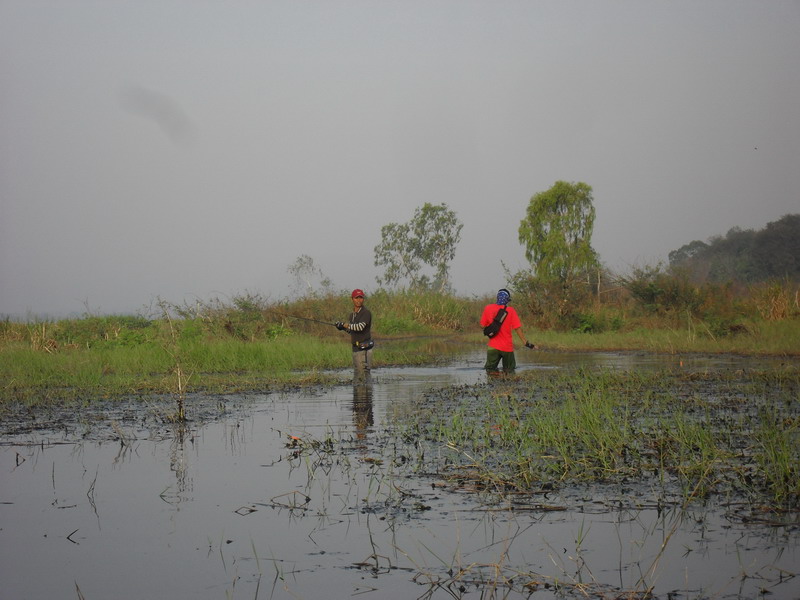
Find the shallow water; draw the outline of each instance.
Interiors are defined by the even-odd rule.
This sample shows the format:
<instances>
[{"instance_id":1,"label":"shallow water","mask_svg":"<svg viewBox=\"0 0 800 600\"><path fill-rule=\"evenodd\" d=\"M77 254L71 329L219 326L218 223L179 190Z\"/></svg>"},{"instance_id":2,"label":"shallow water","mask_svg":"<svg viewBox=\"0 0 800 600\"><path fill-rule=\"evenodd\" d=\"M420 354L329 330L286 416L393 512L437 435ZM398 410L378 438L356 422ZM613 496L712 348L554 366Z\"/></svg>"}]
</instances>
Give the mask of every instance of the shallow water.
<instances>
[{"instance_id":1,"label":"shallow water","mask_svg":"<svg viewBox=\"0 0 800 600\"><path fill-rule=\"evenodd\" d=\"M484 506L472 495L449 490L438 480L414 475L408 464L409 452L383 429L393 413L411 405L411 400L432 387L485 381L482 352L472 352L438 367L377 369L371 388L343 384L320 390L189 400L188 416L203 414L181 430L157 422L155 405L122 406L102 415L78 410L72 423L2 436L0 450L0 578L3 598L173 598L343 598L363 595L376 598L508 598L615 597L619 590L641 590L653 585L656 598L754 598L766 593L777 599L800 598L800 537L798 527L745 522L734 507L711 505L681 513L650 507L612 511L590 498L536 497L510 511L507 504ZM674 367L697 370L753 367L752 361L735 357L684 357L605 353L582 354L518 353L520 369L585 367L624 368Z\"/></svg>"}]
</instances>

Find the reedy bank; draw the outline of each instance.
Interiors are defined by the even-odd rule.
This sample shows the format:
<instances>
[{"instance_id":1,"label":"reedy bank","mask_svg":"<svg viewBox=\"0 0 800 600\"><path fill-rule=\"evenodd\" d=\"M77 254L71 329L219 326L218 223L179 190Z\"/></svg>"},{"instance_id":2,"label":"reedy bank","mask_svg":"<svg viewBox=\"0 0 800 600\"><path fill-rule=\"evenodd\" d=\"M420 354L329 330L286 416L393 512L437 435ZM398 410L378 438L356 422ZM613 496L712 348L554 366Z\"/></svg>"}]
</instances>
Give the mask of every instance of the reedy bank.
<instances>
[{"instance_id":1,"label":"reedy bank","mask_svg":"<svg viewBox=\"0 0 800 600\"><path fill-rule=\"evenodd\" d=\"M351 353L343 335L331 326L293 318L302 317L328 322L345 318L350 309L346 296L309 296L293 302L270 302L258 296L246 295L229 302L216 301L188 306L177 306L159 302L156 315L89 315L75 319L0 322L0 401L51 402L79 398L111 397L147 393L187 393L208 390L219 392L266 389L278 385L325 382L335 376L321 372L349 367ZM719 352L800 356L800 319L794 313L779 321L758 318L756 310L734 330L714 328L694 317L677 318L674 314L659 317L624 306L596 305L591 319L584 312L583 327L569 331L536 330L536 316L520 310L527 335L544 350L642 350L652 352ZM445 294L379 291L367 299L374 316L374 335L380 344L375 356L376 366L433 362L451 349L440 345L434 352L419 351L424 339L451 339L479 347L485 342L477 323L482 306L492 298L463 298Z\"/></svg>"}]
</instances>

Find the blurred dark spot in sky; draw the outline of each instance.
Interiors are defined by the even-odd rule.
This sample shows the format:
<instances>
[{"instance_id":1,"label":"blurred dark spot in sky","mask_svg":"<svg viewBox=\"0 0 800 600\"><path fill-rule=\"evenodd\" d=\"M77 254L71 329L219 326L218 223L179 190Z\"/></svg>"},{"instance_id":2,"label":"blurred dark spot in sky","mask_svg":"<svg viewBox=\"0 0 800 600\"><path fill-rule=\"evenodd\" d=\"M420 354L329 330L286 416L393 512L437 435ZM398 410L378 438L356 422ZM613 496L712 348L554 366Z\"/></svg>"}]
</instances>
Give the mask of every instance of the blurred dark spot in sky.
<instances>
[{"instance_id":1,"label":"blurred dark spot in sky","mask_svg":"<svg viewBox=\"0 0 800 600\"><path fill-rule=\"evenodd\" d=\"M120 94L120 104L125 111L144 118L153 121L172 142L178 144L189 144L194 138L194 128L191 121L187 116L179 104L167 95L139 86L131 86L122 90Z\"/></svg>"}]
</instances>

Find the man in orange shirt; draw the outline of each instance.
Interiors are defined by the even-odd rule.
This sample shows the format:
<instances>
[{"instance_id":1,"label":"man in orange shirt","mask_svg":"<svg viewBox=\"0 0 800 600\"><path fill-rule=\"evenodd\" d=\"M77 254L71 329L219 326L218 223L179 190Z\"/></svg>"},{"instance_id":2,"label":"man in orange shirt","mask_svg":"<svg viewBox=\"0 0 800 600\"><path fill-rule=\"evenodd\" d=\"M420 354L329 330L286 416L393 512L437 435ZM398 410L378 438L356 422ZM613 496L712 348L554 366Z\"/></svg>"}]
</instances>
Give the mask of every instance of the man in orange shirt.
<instances>
[{"instance_id":1,"label":"man in orange shirt","mask_svg":"<svg viewBox=\"0 0 800 600\"><path fill-rule=\"evenodd\" d=\"M485 367L488 373L498 373L498 365L502 361L503 371L508 374L512 373L516 367L516 362L514 351L512 331L515 332L526 348L532 349L537 347L527 340L522 329L522 325L516 310L508 305L511 300L510 292L506 289L499 289L496 303L490 304L485 307L481 316L480 325L484 328L491 324L501 309L505 309L507 314L496 334L489 337Z\"/></svg>"}]
</instances>

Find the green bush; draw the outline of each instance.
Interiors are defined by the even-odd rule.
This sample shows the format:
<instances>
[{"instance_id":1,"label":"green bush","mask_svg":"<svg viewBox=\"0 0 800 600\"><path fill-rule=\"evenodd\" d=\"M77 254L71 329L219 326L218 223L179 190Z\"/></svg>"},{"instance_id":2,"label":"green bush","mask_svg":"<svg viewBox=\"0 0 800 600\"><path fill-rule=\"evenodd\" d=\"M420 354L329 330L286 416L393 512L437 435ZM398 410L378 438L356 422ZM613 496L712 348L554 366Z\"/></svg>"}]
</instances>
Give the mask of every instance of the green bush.
<instances>
[{"instance_id":1,"label":"green bush","mask_svg":"<svg viewBox=\"0 0 800 600\"><path fill-rule=\"evenodd\" d=\"M391 292L380 290L367 299L367 305L373 313L375 324L375 331L385 334L402 333L418 333L426 330L437 331L444 330L454 332L476 329L483 306L478 300L464 300L450 294L431 292L407 291Z\"/></svg>"},{"instance_id":2,"label":"green bush","mask_svg":"<svg viewBox=\"0 0 800 600\"><path fill-rule=\"evenodd\" d=\"M131 346L147 342L152 337L151 324L150 320L140 316L115 315L113 316L88 316L81 319L62 320L55 323L48 324L40 323L33 326L49 332L50 339L54 340L58 346L102 347Z\"/></svg>"},{"instance_id":3,"label":"green bush","mask_svg":"<svg viewBox=\"0 0 800 600\"><path fill-rule=\"evenodd\" d=\"M702 291L690 281L688 276L685 272L667 273L659 266L634 269L630 277L622 279L623 284L629 291L634 299L648 312L663 314L669 312L688 312L695 315L704 301Z\"/></svg>"}]
</instances>

